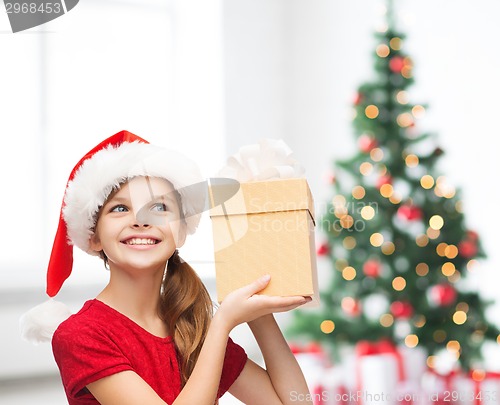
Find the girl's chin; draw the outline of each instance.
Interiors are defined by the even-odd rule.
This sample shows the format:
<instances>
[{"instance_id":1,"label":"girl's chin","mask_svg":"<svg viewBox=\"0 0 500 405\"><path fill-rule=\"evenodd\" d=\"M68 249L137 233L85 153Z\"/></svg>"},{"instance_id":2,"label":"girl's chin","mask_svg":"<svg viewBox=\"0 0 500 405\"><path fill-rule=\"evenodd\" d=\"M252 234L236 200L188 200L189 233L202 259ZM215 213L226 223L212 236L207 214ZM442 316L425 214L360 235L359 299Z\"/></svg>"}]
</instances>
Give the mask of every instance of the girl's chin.
<instances>
[{"instance_id":1,"label":"girl's chin","mask_svg":"<svg viewBox=\"0 0 500 405\"><path fill-rule=\"evenodd\" d=\"M113 269L113 267L127 269L125 268L144 270L151 269L155 270L159 267L164 268L169 258L164 253L163 251L161 255L149 256L139 254L142 250L140 251L134 251L133 254L127 254L120 257L119 259L115 260L108 259L111 267L109 268Z\"/></svg>"}]
</instances>

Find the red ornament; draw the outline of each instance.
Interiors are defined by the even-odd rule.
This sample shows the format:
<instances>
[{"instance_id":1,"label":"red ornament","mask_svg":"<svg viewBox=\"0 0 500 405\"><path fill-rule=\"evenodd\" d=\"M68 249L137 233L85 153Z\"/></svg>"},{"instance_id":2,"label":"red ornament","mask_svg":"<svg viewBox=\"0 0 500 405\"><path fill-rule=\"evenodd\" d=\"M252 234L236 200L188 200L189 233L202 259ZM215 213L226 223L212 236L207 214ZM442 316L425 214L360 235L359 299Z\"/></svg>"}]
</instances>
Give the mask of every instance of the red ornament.
<instances>
[{"instance_id":1,"label":"red ornament","mask_svg":"<svg viewBox=\"0 0 500 405\"><path fill-rule=\"evenodd\" d=\"M471 241L476 241L477 243L479 236L478 238L478 233L474 231L470 230L469 229L466 233L466 238Z\"/></svg>"},{"instance_id":2,"label":"red ornament","mask_svg":"<svg viewBox=\"0 0 500 405\"><path fill-rule=\"evenodd\" d=\"M324 242L326 243L322 243L317 249L317 255L319 256L323 256L327 255L330 251L330 247L328 243Z\"/></svg>"},{"instance_id":3,"label":"red ornament","mask_svg":"<svg viewBox=\"0 0 500 405\"><path fill-rule=\"evenodd\" d=\"M382 175L384 176L380 176L377 181L376 186L379 190L383 185L388 184L392 184L392 177L388 175Z\"/></svg>"},{"instance_id":4,"label":"red ornament","mask_svg":"<svg viewBox=\"0 0 500 405\"><path fill-rule=\"evenodd\" d=\"M368 153L373 149L378 146L378 143L376 139L368 135L364 134L358 138L358 145L360 149L363 153Z\"/></svg>"},{"instance_id":5,"label":"red ornament","mask_svg":"<svg viewBox=\"0 0 500 405\"><path fill-rule=\"evenodd\" d=\"M409 302L405 301L394 301L390 306L390 310L395 319L410 319L413 314L413 308L411 304Z\"/></svg>"},{"instance_id":6,"label":"red ornament","mask_svg":"<svg viewBox=\"0 0 500 405\"><path fill-rule=\"evenodd\" d=\"M321 354L325 353L321 345L317 342L312 341L306 345L301 345L294 343L289 343L289 347L292 353L295 354L303 353L312 354Z\"/></svg>"},{"instance_id":7,"label":"red ornament","mask_svg":"<svg viewBox=\"0 0 500 405\"><path fill-rule=\"evenodd\" d=\"M400 206L398 210L397 211L397 215L398 217L407 221L413 221L421 219L423 216L422 210L418 207L413 205L406 204L401 206Z\"/></svg>"},{"instance_id":8,"label":"red ornament","mask_svg":"<svg viewBox=\"0 0 500 405\"><path fill-rule=\"evenodd\" d=\"M332 185L336 183L336 175L333 173L332 173L328 175L327 178L328 183Z\"/></svg>"},{"instance_id":9,"label":"red ornament","mask_svg":"<svg viewBox=\"0 0 500 405\"><path fill-rule=\"evenodd\" d=\"M318 354L323 354L324 352L323 348L318 342L312 341L305 347L305 352L309 353Z\"/></svg>"},{"instance_id":10,"label":"red ornament","mask_svg":"<svg viewBox=\"0 0 500 405\"><path fill-rule=\"evenodd\" d=\"M355 95L353 102L355 106L359 105L362 102L363 98L363 94L359 92Z\"/></svg>"},{"instance_id":11,"label":"red ornament","mask_svg":"<svg viewBox=\"0 0 500 405\"><path fill-rule=\"evenodd\" d=\"M360 301L351 297L344 297L341 302L341 305L342 309L346 315L353 317L359 316L361 313L361 306Z\"/></svg>"},{"instance_id":12,"label":"red ornament","mask_svg":"<svg viewBox=\"0 0 500 405\"><path fill-rule=\"evenodd\" d=\"M399 56L395 56L389 60L389 67L392 72L397 73L401 73L405 65L405 59Z\"/></svg>"},{"instance_id":13,"label":"red ornament","mask_svg":"<svg viewBox=\"0 0 500 405\"><path fill-rule=\"evenodd\" d=\"M456 300L457 296L457 292L453 286L449 284L440 284L431 287L428 292L429 300L434 304L441 307L446 306L453 304Z\"/></svg>"},{"instance_id":14,"label":"red ornament","mask_svg":"<svg viewBox=\"0 0 500 405\"><path fill-rule=\"evenodd\" d=\"M363 265L363 270L364 274L368 277L376 278L380 276L381 264L378 260L372 260L374 259L366 261Z\"/></svg>"},{"instance_id":15,"label":"red ornament","mask_svg":"<svg viewBox=\"0 0 500 405\"><path fill-rule=\"evenodd\" d=\"M468 239L461 241L458 245L458 250L460 255L465 258L471 258L477 255L478 250L476 242L472 240L466 240Z\"/></svg>"},{"instance_id":16,"label":"red ornament","mask_svg":"<svg viewBox=\"0 0 500 405\"><path fill-rule=\"evenodd\" d=\"M300 346L296 344L293 343L289 343L289 347L291 351L293 354L297 354L301 352L302 352L302 350Z\"/></svg>"}]
</instances>

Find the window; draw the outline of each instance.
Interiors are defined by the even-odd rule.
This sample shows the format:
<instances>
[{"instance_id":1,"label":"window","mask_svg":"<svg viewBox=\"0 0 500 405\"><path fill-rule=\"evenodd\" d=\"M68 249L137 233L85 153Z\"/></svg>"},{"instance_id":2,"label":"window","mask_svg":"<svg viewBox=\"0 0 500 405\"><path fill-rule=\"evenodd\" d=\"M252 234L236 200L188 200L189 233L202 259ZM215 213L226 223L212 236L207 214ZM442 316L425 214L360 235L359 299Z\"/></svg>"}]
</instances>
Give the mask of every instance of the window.
<instances>
[{"instance_id":1,"label":"window","mask_svg":"<svg viewBox=\"0 0 500 405\"><path fill-rule=\"evenodd\" d=\"M82 155L106 137L125 129L144 137L153 143L179 150L197 161L208 178L218 166L223 153L221 45L219 35L219 10L212 1L88 0L80 3L67 14L47 24L11 35L6 15L1 24L0 45L5 59L0 69L2 119L0 125L3 141L0 165L3 181L1 207L4 214L4 230L0 236L0 286L5 287L44 285L46 268L58 221L59 210L68 176L72 168ZM213 260L205 222L200 236L187 246L184 254L203 264ZM90 266L103 273L99 262L76 250L74 281L93 280L94 272L77 270Z\"/></svg>"}]
</instances>

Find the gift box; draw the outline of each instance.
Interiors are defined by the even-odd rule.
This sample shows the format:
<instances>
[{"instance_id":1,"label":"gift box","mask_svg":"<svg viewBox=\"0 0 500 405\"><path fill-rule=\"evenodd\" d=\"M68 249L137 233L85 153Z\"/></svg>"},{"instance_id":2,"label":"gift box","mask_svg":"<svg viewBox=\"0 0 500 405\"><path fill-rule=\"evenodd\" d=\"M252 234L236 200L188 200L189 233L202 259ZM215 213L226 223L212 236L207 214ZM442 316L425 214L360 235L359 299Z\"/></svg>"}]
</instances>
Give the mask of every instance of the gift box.
<instances>
[{"instance_id":1,"label":"gift box","mask_svg":"<svg viewBox=\"0 0 500 405\"><path fill-rule=\"evenodd\" d=\"M232 291L252 282L266 273L271 275L271 281L261 294L280 296L311 296L313 301L306 305L317 305L319 301L318 291L314 229L315 225L313 199L306 178L289 178L294 173L293 166L284 164L286 159L289 164L289 151L283 143L268 143L257 148L253 146L240 150L240 156L231 160L241 165L232 171L239 171L245 174L232 176L239 181L239 189L234 193L234 183L221 181L210 184L209 195L211 204L210 213L214 242L217 297L219 303ZM282 178L282 173L287 173L288 178ZM260 180L265 173L266 180ZM249 175L252 169L254 175ZM227 175L228 170L222 173Z\"/></svg>"},{"instance_id":2,"label":"gift box","mask_svg":"<svg viewBox=\"0 0 500 405\"><path fill-rule=\"evenodd\" d=\"M500 402L500 373L496 372L475 370L467 374L460 374L452 381L451 388L449 395L457 404L466 405L498 405Z\"/></svg>"},{"instance_id":3,"label":"gift box","mask_svg":"<svg viewBox=\"0 0 500 405\"><path fill-rule=\"evenodd\" d=\"M339 365L333 365L326 350L319 343L311 342L305 345L290 344L290 348L296 359L305 377L309 390L313 405L354 405L354 401L356 397L356 392L350 392L346 386L346 374L344 368Z\"/></svg>"},{"instance_id":4,"label":"gift box","mask_svg":"<svg viewBox=\"0 0 500 405\"><path fill-rule=\"evenodd\" d=\"M317 301L317 276L314 233L314 212L312 195L305 179L276 180L242 183L237 193L223 204L212 207L210 211L214 241L217 294L220 303L228 293L253 281L263 275L271 274L270 284L260 293L268 295L289 296L295 295L310 296ZM227 195L226 185L210 186L210 197L212 201L218 200L217 194Z\"/></svg>"},{"instance_id":5,"label":"gift box","mask_svg":"<svg viewBox=\"0 0 500 405\"><path fill-rule=\"evenodd\" d=\"M399 400L399 398L404 398L404 393L400 392L406 381L405 371L403 359L397 348L392 342L386 340L382 340L377 342L361 341L356 345L356 362L357 386L359 395L357 401L359 405L395 405Z\"/></svg>"},{"instance_id":6,"label":"gift box","mask_svg":"<svg viewBox=\"0 0 500 405\"><path fill-rule=\"evenodd\" d=\"M458 398L462 389L467 387L461 386L459 393L458 389L457 380L461 378L461 374L458 369L444 370L437 370L433 368L429 368L424 374L422 378L422 391L425 396L427 403L431 403L437 405L451 405L458 404L459 402Z\"/></svg>"}]
</instances>

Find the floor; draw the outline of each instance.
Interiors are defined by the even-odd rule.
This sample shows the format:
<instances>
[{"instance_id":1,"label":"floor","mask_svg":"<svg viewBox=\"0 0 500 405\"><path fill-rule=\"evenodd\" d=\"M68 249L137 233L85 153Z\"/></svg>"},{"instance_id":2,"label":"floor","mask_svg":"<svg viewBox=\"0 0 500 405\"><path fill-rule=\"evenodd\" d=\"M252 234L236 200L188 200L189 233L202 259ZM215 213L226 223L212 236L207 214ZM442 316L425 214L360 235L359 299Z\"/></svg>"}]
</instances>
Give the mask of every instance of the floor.
<instances>
[{"instance_id":1,"label":"floor","mask_svg":"<svg viewBox=\"0 0 500 405\"><path fill-rule=\"evenodd\" d=\"M0 404L5 405L66 405L68 404L58 376L51 376L31 380L0 382ZM234 398L230 394L226 394L220 401L220 405L238 405L242 403Z\"/></svg>"}]
</instances>

